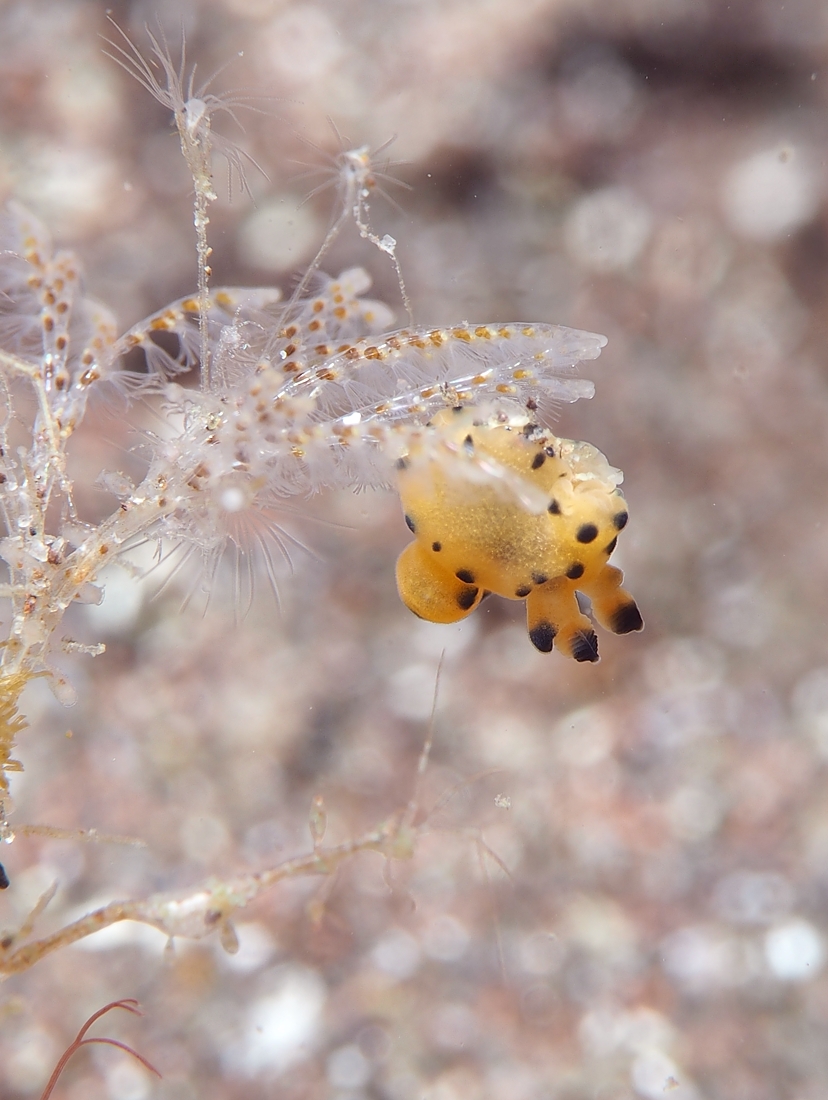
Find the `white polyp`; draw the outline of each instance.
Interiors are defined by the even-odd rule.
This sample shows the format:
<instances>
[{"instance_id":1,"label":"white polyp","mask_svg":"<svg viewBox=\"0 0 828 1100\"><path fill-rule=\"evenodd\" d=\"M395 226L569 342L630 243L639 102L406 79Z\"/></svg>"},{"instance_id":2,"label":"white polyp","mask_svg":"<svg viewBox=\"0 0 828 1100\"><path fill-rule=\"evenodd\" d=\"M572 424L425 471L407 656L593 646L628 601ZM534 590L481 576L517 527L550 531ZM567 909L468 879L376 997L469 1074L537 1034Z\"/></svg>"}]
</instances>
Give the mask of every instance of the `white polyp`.
<instances>
[{"instance_id":1,"label":"white polyp","mask_svg":"<svg viewBox=\"0 0 828 1100\"><path fill-rule=\"evenodd\" d=\"M203 100L195 97L188 100L184 105L185 125L189 134L194 135L204 119L207 117L207 103Z\"/></svg>"},{"instance_id":2,"label":"white polyp","mask_svg":"<svg viewBox=\"0 0 828 1100\"><path fill-rule=\"evenodd\" d=\"M363 144L363 146L353 150L348 151L343 154L343 161L347 171L351 173L354 177L364 183L364 177L370 165L370 153L369 146Z\"/></svg>"}]
</instances>

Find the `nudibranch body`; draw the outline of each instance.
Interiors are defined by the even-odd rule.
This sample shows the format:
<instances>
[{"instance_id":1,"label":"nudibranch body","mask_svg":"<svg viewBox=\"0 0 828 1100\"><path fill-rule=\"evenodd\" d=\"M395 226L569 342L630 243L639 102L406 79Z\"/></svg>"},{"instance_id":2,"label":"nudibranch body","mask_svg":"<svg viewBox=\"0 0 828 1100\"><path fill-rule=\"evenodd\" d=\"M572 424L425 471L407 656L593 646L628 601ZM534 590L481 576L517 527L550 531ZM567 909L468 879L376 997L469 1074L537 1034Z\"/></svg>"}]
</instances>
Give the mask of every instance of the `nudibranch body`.
<instances>
[{"instance_id":1,"label":"nudibranch body","mask_svg":"<svg viewBox=\"0 0 828 1100\"><path fill-rule=\"evenodd\" d=\"M407 524L415 537L397 561L397 584L402 601L417 615L432 622L451 623L467 617L488 593L526 602L529 637L543 653L555 648L578 661L598 661L597 639L591 621L578 607L577 591L590 598L594 617L602 626L620 635L643 628L643 621L633 597L621 587L623 574L607 563L628 520L627 505L618 487L622 477L591 444L558 438L523 413L482 415L479 409L461 407L439 411L427 426L424 443L398 463L398 487Z\"/></svg>"}]
</instances>

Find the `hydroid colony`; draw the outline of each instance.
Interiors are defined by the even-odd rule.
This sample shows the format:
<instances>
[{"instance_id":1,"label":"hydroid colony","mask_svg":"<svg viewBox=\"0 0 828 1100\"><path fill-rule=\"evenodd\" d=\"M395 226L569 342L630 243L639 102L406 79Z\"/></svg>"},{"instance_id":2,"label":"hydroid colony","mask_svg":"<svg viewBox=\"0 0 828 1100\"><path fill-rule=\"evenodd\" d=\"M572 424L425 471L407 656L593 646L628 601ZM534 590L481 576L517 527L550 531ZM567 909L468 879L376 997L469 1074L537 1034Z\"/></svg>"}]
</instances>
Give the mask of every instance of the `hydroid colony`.
<instances>
[{"instance_id":1,"label":"hydroid colony","mask_svg":"<svg viewBox=\"0 0 828 1100\"><path fill-rule=\"evenodd\" d=\"M71 701L72 689L54 669L51 657L64 613L73 601L98 601L97 574L143 540L171 541L199 560L207 588L227 547L240 547L275 581L277 558L289 554L289 538L277 522L285 501L330 487L397 486L415 539L397 564L401 598L418 616L442 623L469 614L488 592L526 601L530 638L541 651L557 647L577 660L597 660L595 632L576 602L577 589L590 596L598 622L620 633L641 628L641 618L616 569L607 564L628 513L618 487L621 477L591 445L558 439L543 424L554 403L592 396L592 384L572 376L579 362L597 357L605 338L549 324L465 324L439 330L413 327L389 333L393 317L387 306L365 297L371 281L361 268L330 278L318 273L322 255L350 214L361 234L396 261L394 241L371 230L368 207L373 178L364 148L341 156L343 209L296 294L285 303L277 290L209 289L208 208L213 199L211 153L217 146L241 172L240 153L216 142L210 117L239 103L193 87L183 65L174 65L164 42L151 37L153 55L146 60L128 40L114 46L117 57L172 113L194 184L199 276L197 293L160 311L118 338L114 317L84 295L78 262L70 253L54 251L47 233L25 210L10 206L0 224L0 377L5 405L0 430L0 506L4 531L0 552L7 568L8 629L0 650L0 811L8 799L21 689L32 676L47 676L60 699ZM156 398L169 424L162 436L148 437L148 466L138 485L116 472L102 472L99 484L113 496L112 514L94 526L79 516L66 463L66 445L82 424L90 393L112 386ZM144 351L146 373L125 371L124 355L137 349ZM198 364L199 388L186 388L175 378ZM155 339L160 332L178 338L176 353ZM354 173L354 156L366 170Z\"/></svg>"}]
</instances>

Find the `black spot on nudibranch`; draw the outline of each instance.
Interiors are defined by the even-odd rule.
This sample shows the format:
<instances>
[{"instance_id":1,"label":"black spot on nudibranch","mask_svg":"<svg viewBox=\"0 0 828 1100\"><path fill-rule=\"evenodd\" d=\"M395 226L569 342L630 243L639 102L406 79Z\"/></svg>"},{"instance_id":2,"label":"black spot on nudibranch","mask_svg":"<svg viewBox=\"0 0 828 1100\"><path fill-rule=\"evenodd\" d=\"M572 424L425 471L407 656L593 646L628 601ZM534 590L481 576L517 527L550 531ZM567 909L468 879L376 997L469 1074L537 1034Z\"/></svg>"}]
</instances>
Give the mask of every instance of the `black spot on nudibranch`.
<instances>
[{"instance_id":1,"label":"black spot on nudibranch","mask_svg":"<svg viewBox=\"0 0 828 1100\"><path fill-rule=\"evenodd\" d=\"M598 642L594 631L578 631L572 641L572 654L574 659L579 662L585 662L594 663L599 660L598 647Z\"/></svg>"},{"instance_id":2,"label":"black spot on nudibranch","mask_svg":"<svg viewBox=\"0 0 828 1100\"><path fill-rule=\"evenodd\" d=\"M583 576L585 569L584 564L577 562L574 563L567 569L566 574L567 578L571 580L576 580Z\"/></svg>"},{"instance_id":3,"label":"black spot on nudibranch","mask_svg":"<svg viewBox=\"0 0 828 1100\"><path fill-rule=\"evenodd\" d=\"M458 594L457 599L458 606L463 610L469 610L474 604L477 597L478 591L477 587L472 586L463 588Z\"/></svg>"},{"instance_id":4,"label":"black spot on nudibranch","mask_svg":"<svg viewBox=\"0 0 828 1100\"><path fill-rule=\"evenodd\" d=\"M411 532L414 533L416 532L415 524L411 517L407 513L404 518L406 524Z\"/></svg>"},{"instance_id":5,"label":"black spot on nudibranch","mask_svg":"<svg viewBox=\"0 0 828 1100\"><path fill-rule=\"evenodd\" d=\"M547 622L541 622L534 626L529 632L529 636L532 643L540 652L550 652L553 647L553 643L557 633L557 629Z\"/></svg>"},{"instance_id":6,"label":"black spot on nudibranch","mask_svg":"<svg viewBox=\"0 0 828 1100\"><path fill-rule=\"evenodd\" d=\"M475 578L474 574L470 570L463 569L456 571L455 575L457 579L467 584L474 584Z\"/></svg>"},{"instance_id":7,"label":"black spot on nudibranch","mask_svg":"<svg viewBox=\"0 0 828 1100\"><path fill-rule=\"evenodd\" d=\"M628 521L628 514L625 510L616 514L613 518L613 524L618 531L622 530L626 525Z\"/></svg>"},{"instance_id":8,"label":"black spot on nudibranch","mask_svg":"<svg viewBox=\"0 0 828 1100\"><path fill-rule=\"evenodd\" d=\"M554 499L552 499L549 505L547 510L550 514L555 515L560 515L561 511L559 503Z\"/></svg>"},{"instance_id":9,"label":"black spot on nudibranch","mask_svg":"<svg viewBox=\"0 0 828 1100\"><path fill-rule=\"evenodd\" d=\"M539 586L544 584L548 581L548 576L544 574L540 573L532 573L532 579L534 584Z\"/></svg>"},{"instance_id":10,"label":"black spot on nudibranch","mask_svg":"<svg viewBox=\"0 0 828 1100\"><path fill-rule=\"evenodd\" d=\"M472 436L469 432L465 438L463 442L464 448L469 452L473 452L474 448L474 441Z\"/></svg>"},{"instance_id":11,"label":"black spot on nudibranch","mask_svg":"<svg viewBox=\"0 0 828 1100\"><path fill-rule=\"evenodd\" d=\"M536 470L540 468L544 463L546 459L546 454L541 451L534 456L531 466L532 470Z\"/></svg>"},{"instance_id":12,"label":"black spot on nudibranch","mask_svg":"<svg viewBox=\"0 0 828 1100\"><path fill-rule=\"evenodd\" d=\"M396 461L395 466L397 470L402 471L408 468L408 461L405 457L401 457Z\"/></svg>"},{"instance_id":13,"label":"black spot on nudibranch","mask_svg":"<svg viewBox=\"0 0 828 1100\"><path fill-rule=\"evenodd\" d=\"M531 585L524 585L519 587L515 590L515 594L517 598L524 598L528 596L532 590Z\"/></svg>"},{"instance_id":14,"label":"black spot on nudibranch","mask_svg":"<svg viewBox=\"0 0 828 1100\"><path fill-rule=\"evenodd\" d=\"M598 532L597 526L593 523L585 523L580 526L576 533L576 537L577 541L583 544L587 544L592 542L597 538Z\"/></svg>"},{"instance_id":15,"label":"black spot on nudibranch","mask_svg":"<svg viewBox=\"0 0 828 1100\"><path fill-rule=\"evenodd\" d=\"M440 552L442 549L442 544L438 541L432 542L432 548L433 552Z\"/></svg>"},{"instance_id":16,"label":"black spot on nudibranch","mask_svg":"<svg viewBox=\"0 0 828 1100\"><path fill-rule=\"evenodd\" d=\"M545 452L548 457L553 458L555 457L554 447L550 445L545 448Z\"/></svg>"},{"instance_id":17,"label":"black spot on nudibranch","mask_svg":"<svg viewBox=\"0 0 828 1100\"><path fill-rule=\"evenodd\" d=\"M617 545L618 539L616 535L611 541L605 548L604 551L607 555L611 555L615 549Z\"/></svg>"},{"instance_id":18,"label":"black spot on nudibranch","mask_svg":"<svg viewBox=\"0 0 828 1100\"><path fill-rule=\"evenodd\" d=\"M6 889L10 886L10 881L4 868L2 864L0 864L0 889Z\"/></svg>"},{"instance_id":19,"label":"black spot on nudibranch","mask_svg":"<svg viewBox=\"0 0 828 1100\"><path fill-rule=\"evenodd\" d=\"M643 620L635 601L621 606L616 610L611 619L611 628L615 634L625 634L643 629Z\"/></svg>"}]
</instances>

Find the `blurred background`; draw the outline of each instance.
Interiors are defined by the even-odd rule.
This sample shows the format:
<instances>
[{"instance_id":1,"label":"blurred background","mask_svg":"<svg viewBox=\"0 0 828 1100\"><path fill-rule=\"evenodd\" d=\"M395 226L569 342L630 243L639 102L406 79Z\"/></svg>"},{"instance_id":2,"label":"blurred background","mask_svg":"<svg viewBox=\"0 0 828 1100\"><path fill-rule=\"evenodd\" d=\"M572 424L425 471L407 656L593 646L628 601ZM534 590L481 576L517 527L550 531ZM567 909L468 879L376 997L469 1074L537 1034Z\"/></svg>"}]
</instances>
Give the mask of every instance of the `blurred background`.
<instances>
[{"instance_id":1,"label":"blurred background","mask_svg":"<svg viewBox=\"0 0 828 1100\"><path fill-rule=\"evenodd\" d=\"M610 344L589 370L597 397L562 411L558 433L591 441L625 472L631 519L616 556L647 621L643 635L600 638L602 664L587 667L532 649L520 604L491 599L461 626L417 622L396 599L392 564L408 536L394 495L338 493L297 506L285 524L307 543L275 600L265 584L244 622L218 597L205 615L181 612L181 588L112 572L103 605L79 610L66 628L81 640L105 640L107 654L65 663L80 700L67 712L39 684L29 691L15 819L140 836L146 850L21 839L2 853L13 886L0 896L0 927L14 927L55 878L60 892L38 928L44 932L108 900L188 887L206 876L262 867L309 849L308 812L314 794L326 799L330 843L360 834L406 803L427 731L441 652L432 762L420 788L422 835L413 858L386 868L379 856L359 856L333 879L290 881L240 916L237 956L210 941L165 952L163 935L129 923L58 953L4 986L0 998L0 1093L11 1100L38 1096L58 1055L88 1014L115 997L139 997L147 1017L109 1023L164 1072L160 1085L115 1050L86 1051L69 1067L58 1094L67 1100L635 1100L817 1100L828 1094L828 651L828 393L825 350L828 331L828 10L820 0L516 0L224 0L100 3L89 0L8 0L0 6L0 196L21 199L84 261L90 291L116 309L122 329L196 285L189 179L165 110L103 54L110 16L146 51L145 23L164 32L176 54L183 30L199 82L229 62L212 87L263 97L216 127L250 154L249 191L228 201L220 163L211 224L215 283L290 285L312 258L337 208L334 188L307 199L341 148L389 145L390 181L372 203L373 229L394 236L418 324L549 320L607 334ZM91 486L100 469L141 465L118 409L93 409L73 455L85 515L97 519L112 503ZM361 263L404 324L393 268L349 227L322 264L330 272Z\"/></svg>"}]
</instances>

